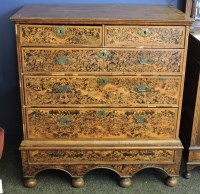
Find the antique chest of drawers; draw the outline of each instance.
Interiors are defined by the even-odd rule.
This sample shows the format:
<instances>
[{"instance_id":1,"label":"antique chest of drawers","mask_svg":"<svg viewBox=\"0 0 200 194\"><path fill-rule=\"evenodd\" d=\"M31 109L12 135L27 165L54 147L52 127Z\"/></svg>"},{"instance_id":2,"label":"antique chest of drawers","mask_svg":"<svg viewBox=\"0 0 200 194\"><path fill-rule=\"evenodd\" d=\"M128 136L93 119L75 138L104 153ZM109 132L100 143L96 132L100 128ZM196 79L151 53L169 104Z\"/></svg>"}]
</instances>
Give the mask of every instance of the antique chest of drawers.
<instances>
[{"instance_id":1,"label":"antique chest of drawers","mask_svg":"<svg viewBox=\"0 0 200 194\"><path fill-rule=\"evenodd\" d=\"M189 42L187 60L187 66L184 95L182 115L181 124L181 135L184 145L187 156L187 170L186 174L184 174L186 178L190 178L190 171L194 168L200 165L200 40L199 36L200 34L200 30L197 28L194 33L191 33L189 37Z\"/></svg>"},{"instance_id":2,"label":"antique chest of drawers","mask_svg":"<svg viewBox=\"0 0 200 194\"><path fill-rule=\"evenodd\" d=\"M88 171L98 168L104 168L112 170L119 174L121 187L129 187L131 183L130 177L140 170L148 167L162 169L169 175L165 183L170 186L176 186L176 177L179 173L182 150L182 145L179 139L179 129L185 67L185 59L187 48L189 26L192 20L176 9L164 6L103 5L26 5L11 18L15 22L18 54L22 110L24 133L24 139L20 147L26 187L32 187L36 185L35 174L46 169L58 169L68 172L72 177L72 186L77 187L83 186L83 177Z\"/></svg>"}]
</instances>

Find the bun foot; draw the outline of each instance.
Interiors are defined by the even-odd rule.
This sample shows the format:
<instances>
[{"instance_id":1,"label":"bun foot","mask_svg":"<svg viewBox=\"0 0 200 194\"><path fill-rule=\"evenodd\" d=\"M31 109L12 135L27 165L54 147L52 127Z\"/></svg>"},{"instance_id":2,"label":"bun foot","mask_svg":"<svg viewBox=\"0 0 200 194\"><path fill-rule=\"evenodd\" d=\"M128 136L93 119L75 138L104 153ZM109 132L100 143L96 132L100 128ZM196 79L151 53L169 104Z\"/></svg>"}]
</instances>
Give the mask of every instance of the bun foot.
<instances>
[{"instance_id":1,"label":"bun foot","mask_svg":"<svg viewBox=\"0 0 200 194\"><path fill-rule=\"evenodd\" d=\"M176 186L178 182L176 177L167 177L165 181L165 184L171 187L175 187Z\"/></svg>"},{"instance_id":2,"label":"bun foot","mask_svg":"<svg viewBox=\"0 0 200 194\"><path fill-rule=\"evenodd\" d=\"M188 172L187 172L183 174L184 178L189 179L191 178L191 174Z\"/></svg>"},{"instance_id":3,"label":"bun foot","mask_svg":"<svg viewBox=\"0 0 200 194\"><path fill-rule=\"evenodd\" d=\"M72 178L72 186L76 188L80 188L84 186L84 179L80 177L76 178Z\"/></svg>"},{"instance_id":4,"label":"bun foot","mask_svg":"<svg viewBox=\"0 0 200 194\"><path fill-rule=\"evenodd\" d=\"M124 188L129 188L131 185L131 179L129 178L121 178L119 182L119 185Z\"/></svg>"},{"instance_id":5,"label":"bun foot","mask_svg":"<svg viewBox=\"0 0 200 194\"><path fill-rule=\"evenodd\" d=\"M24 186L28 188L32 188L36 186L37 182L38 181L34 178L25 178L24 182Z\"/></svg>"}]
</instances>

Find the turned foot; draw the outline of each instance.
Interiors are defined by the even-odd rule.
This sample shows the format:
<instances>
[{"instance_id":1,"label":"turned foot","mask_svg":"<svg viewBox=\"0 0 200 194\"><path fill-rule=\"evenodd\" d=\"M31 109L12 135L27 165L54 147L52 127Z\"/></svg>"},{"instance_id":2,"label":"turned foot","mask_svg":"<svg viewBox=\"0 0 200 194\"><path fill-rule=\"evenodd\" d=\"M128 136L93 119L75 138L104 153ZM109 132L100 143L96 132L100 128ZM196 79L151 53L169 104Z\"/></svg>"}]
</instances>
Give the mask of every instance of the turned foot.
<instances>
[{"instance_id":1,"label":"turned foot","mask_svg":"<svg viewBox=\"0 0 200 194\"><path fill-rule=\"evenodd\" d=\"M76 188L80 188L84 186L84 179L81 177L77 177L79 178L72 178L72 186Z\"/></svg>"},{"instance_id":2,"label":"turned foot","mask_svg":"<svg viewBox=\"0 0 200 194\"><path fill-rule=\"evenodd\" d=\"M184 178L188 179L191 178L191 174L188 172L186 172L183 174Z\"/></svg>"},{"instance_id":3,"label":"turned foot","mask_svg":"<svg viewBox=\"0 0 200 194\"><path fill-rule=\"evenodd\" d=\"M178 182L176 177L167 177L165 181L165 184L171 187L172 187L176 186Z\"/></svg>"},{"instance_id":4,"label":"turned foot","mask_svg":"<svg viewBox=\"0 0 200 194\"><path fill-rule=\"evenodd\" d=\"M121 178L119 182L119 185L124 188L129 188L131 185L131 179L129 178Z\"/></svg>"},{"instance_id":5,"label":"turned foot","mask_svg":"<svg viewBox=\"0 0 200 194\"><path fill-rule=\"evenodd\" d=\"M28 188L32 188L36 186L37 182L38 181L34 178L25 178L24 182L24 186Z\"/></svg>"}]
</instances>

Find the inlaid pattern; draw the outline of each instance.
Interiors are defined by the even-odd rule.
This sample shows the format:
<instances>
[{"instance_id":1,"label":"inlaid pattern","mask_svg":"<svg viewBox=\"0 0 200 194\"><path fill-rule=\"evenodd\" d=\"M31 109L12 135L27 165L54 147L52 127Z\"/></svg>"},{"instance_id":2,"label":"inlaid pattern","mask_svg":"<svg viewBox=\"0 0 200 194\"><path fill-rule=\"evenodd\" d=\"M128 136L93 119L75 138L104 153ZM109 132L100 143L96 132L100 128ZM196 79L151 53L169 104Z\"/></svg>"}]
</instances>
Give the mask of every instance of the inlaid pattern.
<instances>
[{"instance_id":1,"label":"inlaid pattern","mask_svg":"<svg viewBox=\"0 0 200 194\"><path fill-rule=\"evenodd\" d=\"M20 30L20 36L21 42L22 44L35 45L72 45L70 46L76 45L89 46L93 47L97 46L101 46L102 42L102 28L97 26L60 26L54 25L50 26L46 25L21 25Z\"/></svg>"},{"instance_id":2,"label":"inlaid pattern","mask_svg":"<svg viewBox=\"0 0 200 194\"><path fill-rule=\"evenodd\" d=\"M121 106L128 106L130 107L142 105L145 106L149 104L165 105L165 106L173 104L176 105L178 104L180 81L181 79L178 77L144 77L122 76L108 76L104 77L94 76L56 76L52 77L48 76L25 76L25 89L26 105L62 105L81 105L114 106L116 105Z\"/></svg>"},{"instance_id":3,"label":"inlaid pattern","mask_svg":"<svg viewBox=\"0 0 200 194\"><path fill-rule=\"evenodd\" d=\"M148 72L169 72L167 73L179 72L180 73L182 65L183 54L183 50L177 49L144 49L146 50L138 49L130 49L126 50L118 49L108 49L104 50L100 49L74 49L44 48L22 48L23 63L23 67L25 72L86 72L141 72L139 73ZM99 56L100 52L105 52L106 54L103 59Z\"/></svg>"},{"instance_id":4,"label":"inlaid pattern","mask_svg":"<svg viewBox=\"0 0 200 194\"><path fill-rule=\"evenodd\" d=\"M148 161L155 162L172 162L173 160L173 155L174 151L172 150L119 150L121 149L115 150L82 150L78 149L80 150L39 150L29 151L30 162L35 163L64 163L69 162L67 163L87 162L87 164L89 164L93 162L100 162L98 163L104 162L105 164L111 162L150 162Z\"/></svg>"},{"instance_id":5,"label":"inlaid pattern","mask_svg":"<svg viewBox=\"0 0 200 194\"><path fill-rule=\"evenodd\" d=\"M173 139L175 135L176 129L177 109L131 109L133 108L125 109L99 109L95 108L79 109L70 108L66 109L27 109L27 117L28 127L27 125L28 137L30 139L66 139L64 140L86 139L90 138L95 139L135 139Z\"/></svg>"},{"instance_id":6,"label":"inlaid pattern","mask_svg":"<svg viewBox=\"0 0 200 194\"><path fill-rule=\"evenodd\" d=\"M105 42L106 46L133 46L137 45L142 46L147 46L151 45L156 46L162 45L162 47L179 47L183 48L184 46L185 27L178 27L166 26L168 27L161 26L163 27L143 26L138 27L136 26L106 26L105 33L106 31L106 37Z\"/></svg>"}]
</instances>

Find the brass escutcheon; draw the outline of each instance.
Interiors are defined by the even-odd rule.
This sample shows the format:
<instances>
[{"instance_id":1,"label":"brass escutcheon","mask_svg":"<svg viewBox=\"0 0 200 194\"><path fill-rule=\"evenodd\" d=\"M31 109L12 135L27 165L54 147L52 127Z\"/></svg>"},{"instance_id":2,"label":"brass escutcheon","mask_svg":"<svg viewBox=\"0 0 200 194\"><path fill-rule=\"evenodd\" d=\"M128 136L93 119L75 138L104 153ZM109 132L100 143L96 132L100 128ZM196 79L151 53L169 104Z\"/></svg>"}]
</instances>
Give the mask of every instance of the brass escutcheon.
<instances>
[{"instance_id":1,"label":"brass escutcheon","mask_svg":"<svg viewBox=\"0 0 200 194\"><path fill-rule=\"evenodd\" d=\"M110 54L110 52L105 50L102 50L96 53L98 57L103 58L101 59L107 58Z\"/></svg>"},{"instance_id":2,"label":"brass escutcheon","mask_svg":"<svg viewBox=\"0 0 200 194\"><path fill-rule=\"evenodd\" d=\"M145 37L150 36L151 32L148 28L141 28L138 30L138 34L143 37Z\"/></svg>"},{"instance_id":3,"label":"brass escutcheon","mask_svg":"<svg viewBox=\"0 0 200 194\"><path fill-rule=\"evenodd\" d=\"M66 34L67 30L63 27L58 27L60 28L55 28L54 30L55 34L59 37L64 37Z\"/></svg>"},{"instance_id":4,"label":"brass escutcheon","mask_svg":"<svg viewBox=\"0 0 200 194\"><path fill-rule=\"evenodd\" d=\"M99 84L103 86L107 85L109 83L109 79L104 77L102 77L98 79L97 82Z\"/></svg>"},{"instance_id":5,"label":"brass escutcheon","mask_svg":"<svg viewBox=\"0 0 200 194\"><path fill-rule=\"evenodd\" d=\"M146 92L150 91L150 87L142 84L138 84L140 85L135 86L135 90L138 92Z\"/></svg>"},{"instance_id":6,"label":"brass escutcheon","mask_svg":"<svg viewBox=\"0 0 200 194\"><path fill-rule=\"evenodd\" d=\"M152 62L152 59L150 57L146 57L142 56L140 58L139 56L137 60L138 64L145 65L146 65Z\"/></svg>"},{"instance_id":7,"label":"brass escutcheon","mask_svg":"<svg viewBox=\"0 0 200 194\"><path fill-rule=\"evenodd\" d=\"M134 118L135 122L138 123L146 123L147 121L144 115L136 115Z\"/></svg>"},{"instance_id":8,"label":"brass escutcheon","mask_svg":"<svg viewBox=\"0 0 200 194\"><path fill-rule=\"evenodd\" d=\"M68 117L58 117L57 120L60 124L70 124L71 123L71 119Z\"/></svg>"},{"instance_id":9,"label":"brass escutcheon","mask_svg":"<svg viewBox=\"0 0 200 194\"><path fill-rule=\"evenodd\" d=\"M107 117L108 114L109 113L104 110L99 110L97 113L98 118L102 119Z\"/></svg>"},{"instance_id":10,"label":"brass escutcheon","mask_svg":"<svg viewBox=\"0 0 200 194\"><path fill-rule=\"evenodd\" d=\"M69 85L63 85L65 86L60 86L56 89L56 93L69 93L71 90Z\"/></svg>"},{"instance_id":11,"label":"brass escutcheon","mask_svg":"<svg viewBox=\"0 0 200 194\"><path fill-rule=\"evenodd\" d=\"M56 58L56 62L60 65L66 65L70 62L69 58L68 58L64 56L61 56Z\"/></svg>"}]
</instances>

